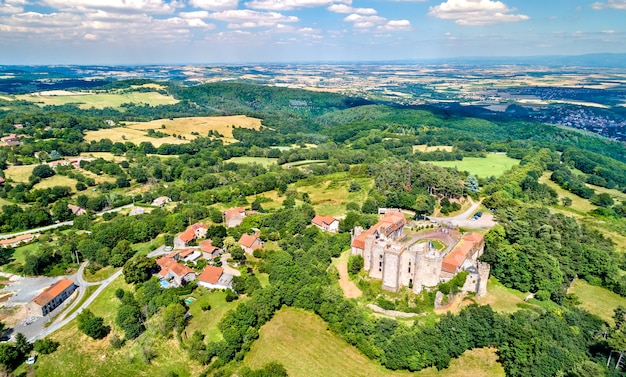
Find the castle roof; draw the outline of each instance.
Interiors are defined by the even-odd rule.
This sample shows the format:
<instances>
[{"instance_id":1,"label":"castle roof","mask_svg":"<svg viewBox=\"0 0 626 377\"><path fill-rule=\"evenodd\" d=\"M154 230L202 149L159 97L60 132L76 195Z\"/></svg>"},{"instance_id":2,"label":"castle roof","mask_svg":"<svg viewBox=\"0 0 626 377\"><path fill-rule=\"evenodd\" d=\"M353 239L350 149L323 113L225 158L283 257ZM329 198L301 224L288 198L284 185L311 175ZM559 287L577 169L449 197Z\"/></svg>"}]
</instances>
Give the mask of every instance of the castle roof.
<instances>
[{"instance_id":1,"label":"castle roof","mask_svg":"<svg viewBox=\"0 0 626 377\"><path fill-rule=\"evenodd\" d=\"M442 265L442 270L451 273L456 273L457 271L469 256L474 244L473 242L467 240L461 239L461 241L455 246L453 250L444 257Z\"/></svg>"},{"instance_id":2,"label":"castle roof","mask_svg":"<svg viewBox=\"0 0 626 377\"><path fill-rule=\"evenodd\" d=\"M376 224L353 239L352 246L363 249L365 248L365 241L369 235L377 233L380 235L388 236L402 227L406 224L406 219L402 213L398 212L387 212L381 220Z\"/></svg>"}]
</instances>

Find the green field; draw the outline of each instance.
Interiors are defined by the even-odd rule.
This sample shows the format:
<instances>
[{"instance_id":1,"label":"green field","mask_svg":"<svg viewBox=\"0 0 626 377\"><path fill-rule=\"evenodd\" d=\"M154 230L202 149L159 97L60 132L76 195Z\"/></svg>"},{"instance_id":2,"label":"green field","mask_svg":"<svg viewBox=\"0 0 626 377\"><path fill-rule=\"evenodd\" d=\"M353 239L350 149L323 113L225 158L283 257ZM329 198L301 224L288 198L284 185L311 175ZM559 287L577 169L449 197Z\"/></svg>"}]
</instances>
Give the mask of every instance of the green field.
<instances>
[{"instance_id":1,"label":"green field","mask_svg":"<svg viewBox=\"0 0 626 377\"><path fill-rule=\"evenodd\" d=\"M26 165L22 166L11 166L4 170L5 174L5 178L10 179L16 182L28 182L29 177L32 175L33 168L37 165Z\"/></svg>"},{"instance_id":2,"label":"green field","mask_svg":"<svg viewBox=\"0 0 626 377\"><path fill-rule=\"evenodd\" d=\"M78 181L75 179L60 175L54 175L54 176L47 178L41 180L40 182L33 186L33 189L44 189L53 187L58 186L62 186L69 187L72 192L76 192L75 187Z\"/></svg>"},{"instance_id":3,"label":"green field","mask_svg":"<svg viewBox=\"0 0 626 377\"><path fill-rule=\"evenodd\" d=\"M626 307L626 298L618 295L605 288L591 285L583 280L577 279L567 292L569 293L573 293L580 299L582 308L598 316L612 325L614 324L612 317L615 309L618 306Z\"/></svg>"},{"instance_id":4,"label":"green field","mask_svg":"<svg viewBox=\"0 0 626 377\"><path fill-rule=\"evenodd\" d=\"M486 158L466 157L461 161L429 161L426 163L431 163L438 166L456 168L460 171L468 171L469 173L479 177L486 178L492 176L499 176L512 167L519 164L519 160L513 159L508 157L504 154L489 153Z\"/></svg>"},{"instance_id":5,"label":"green field","mask_svg":"<svg viewBox=\"0 0 626 377\"><path fill-rule=\"evenodd\" d=\"M243 362L251 368L258 368L271 361L277 361L283 365L291 377L331 377L349 376L353 377L386 376L407 376L428 377L464 376L471 377L504 376L504 370L496 360L495 349L480 349L469 351L458 359L453 361L448 369L437 371L433 368L426 369L418 373L413 373L402 371L390 371L362 354L356 349L327 329L327 324L315 314L300 309L284 308L275 314L273 319L261 328L259 339L254 342L249 353Z\"/></svg>"},{"instance_id":6,"label":"green field","mask_svg":"<svg viewBox=\"0 0 626 377\"><path fill-rule=\"evenodd\" d=\"M495 311L502 312L513 312L519 310L520 308L518 304L522 304L527 294L504 286L494 277L490 277L487 286L487 295L476 302L481 305L490 305Z\"/></svg>"},{"instance_id":7,"label":"green field","mask_svg":"<svg viewBox=\"0 0 626 377\"><path fill-rule=\"evenodd\" d=\"M557 184L550 180L551 172L547 172L542 175L539 181L547 185L556 191L559 197L559 200L564 197L568 197L572 200L572 204L568 207L574 210L585 213L596 209L598 207L590 203L589 200L580 197L562 188Z\"/></svg>"},{"instance_id":8,"label":"green field","mask_svg":"<svg viewBox=\"0 0 626 377\"><path fill-rule=\"evenodd\" d=\"M185 329L185 335L190 336L197 330L203 333L208 341L219 340L223 337L217 326L220 320L226 312L237 307L241 301L246 301L243 298L229 303L225 301L226 293L220 290L216 290L212 292L206 289L200 287L191 295L196 299L189 307L189 312L192 316ZM202 311L201 307L205 304L210 304L212 308L208 311Z\"/></svg>"},{"instance_id":9,"label":"green field","mask_svg":"<svg viewBox=\"0 0 626 377\"><path fill-rule=\"evenodd\" d=\"M57 91L62 95L46 95L47 92L24 95L15 96L18 99L35 103L41 106L50 105L63 105L71 103L79 104L79 108L86 109L93 107L98 109L102 109L106 107L121 109L121 105L127 103L145 103L151 106L174 104L179 101L170 96L168 96L155 92L107 93L73 92Z\"/></svg>"}]
</instances>

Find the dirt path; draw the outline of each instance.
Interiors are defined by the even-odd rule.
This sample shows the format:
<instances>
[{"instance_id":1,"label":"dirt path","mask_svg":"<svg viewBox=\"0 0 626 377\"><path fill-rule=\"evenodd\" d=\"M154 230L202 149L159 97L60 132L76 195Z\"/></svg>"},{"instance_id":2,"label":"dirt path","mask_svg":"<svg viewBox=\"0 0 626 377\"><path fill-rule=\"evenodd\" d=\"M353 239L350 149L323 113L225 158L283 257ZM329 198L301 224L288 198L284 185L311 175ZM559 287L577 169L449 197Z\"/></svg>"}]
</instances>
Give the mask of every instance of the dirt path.
<instances>
[{"instance_id":1,"label":"dirt path","mask_svg":"<svg viewBox=\"0 0 626 377\"><path fill-rule=\"evenodd\" d=\"M362 293L358 287L353 282L349 280L349 277L347 269L347 263L337 263L336 267L339 273L340 278L339 279L339 283L343 291L346 298L356 298L361 297Z\"/></svg>"}]
</instances>

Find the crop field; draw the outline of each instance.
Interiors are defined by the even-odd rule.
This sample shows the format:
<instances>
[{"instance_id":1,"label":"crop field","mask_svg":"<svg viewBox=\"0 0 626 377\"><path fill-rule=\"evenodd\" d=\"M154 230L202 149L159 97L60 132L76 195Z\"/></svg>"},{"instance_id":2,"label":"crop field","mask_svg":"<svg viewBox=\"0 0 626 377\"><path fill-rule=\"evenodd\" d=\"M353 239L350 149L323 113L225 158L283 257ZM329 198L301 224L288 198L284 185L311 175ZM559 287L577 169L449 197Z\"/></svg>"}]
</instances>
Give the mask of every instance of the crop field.
<instances>
[{"instance_id":1,"label":"crop field","mask_svg":"<svg viewBox=\"0 0 626 377\"><path fill-rule=\"evenodd\" d=\"M216 131L223 136L224 143L231 143L235 141L232 135L232 127L259 129L261 125L260 119L243 116L224 116L220 117L198 117L167 119L160 119L148 122L131 122L121 127L86 132L85 141L108 139L114 142L130 142L137 144L148 141L157 147L163 144L183 144L198 137L191 132L207 137L209 131ZM164 137L152 137L147 134L148 129L168 135Z\"/></svg>"},{"instance_id":2,"label":"crop field","mask_svg":"<svg viewBox=\"0 0 626 377\"><path fill-rule=\"evenodd\" d=\"M626 307L626 298L620 296L612 292L605 288L591 285L583 280L577 279L572 285L568 291L568 293L573 293L580 299L582 308L598 316L612 325L615 323L612 318L614 309L621 305L621 306Z\"/></svg>"},{"instance_id":3,"label":"crop field","mask_svg":"<svg viewBox=\"0 0 626 377\"><path fill-rule=\"evenodd\" d=\"M519 164L520 160L513 159L508 157L504 154L489 153L486 158L466 157L461 161L431 161L427 162L438 166L456 168L461 171L468 171L469 173L479 177L486 178L492 176L492 175L497 177L501 175L506 171Z\"/></svg>"},{"instance_id":4,"label":"crop field","mask_svg":"<svg viewBox=\"0 0 626 377\"><path fill-rule=\"evenodd\" d=\"M274 158L256 157L249 157L246 156L242 157L233 157L223 162L231 162L239 164L257 164L265 166L275 165L278 159Z\"/></svg>"},{"instance_id":5,"label":"crop field","mask_svg":"<svg viewBox=\"0 0 626 377\"><path fill-rule=\"evenodd\" d=\"M5 178L9 178L16 182L28 182L28 180L31 175L33 170L36 165L26 165L22 166L11 166L4 170L5 174Z\"/></svg>"},{"instance_id":6,"label":"crop field","mask_svg":"<svg viewBox=\"0 0 626 377\"><path fill-rule=\"evenodd\" d=\"M419 151L420 152L431 152L439 150L443 151L450 152L453 150L453 146L438 146L418 145L414 145L413 148L413 152Z\"/></svg>"},{"instance_id":7,"label":"crop field","mask_svg":"<svg viewBox=\"0 0 626 377\"><path fill-rule=\"evenodd\" d=\"M16 96L16 99L23 100L35 103L41 106L50 105L63 105L71 103L79 104L79 108L84 109L94 108L101 109L108 107L122 109L120 106L127 103L144 103L153 106L172 104L179 102L171 96L165 95L155 92L106 93L80 92L57 91L42 92Z\"/></svg>"},{"instance_id":8,"label":"crop field","mask_svg":"<svg viewBox=\"0 0 626 377\"><path fill-rule=\"evenodd\" d=\"M439 371L433 368L429 368L417 373L387 370L375 361L369 359L352 346L327 329L327 325L318 315L299 309L285 308L276 313L275 317L260 329L260 337L253 344L249 353L244 359L244 363L252 368L258 368L271 361L277 361L283 364L290 376L322 377L345 376L359 377L380 376L390 377L399 376L437 377L458 376L476 377L487 376L504 376L504 369L496 362L497 357L494 349L478 349L466 352L457 360L453 360L449 368Z\"/></svg>"}]
</instances>

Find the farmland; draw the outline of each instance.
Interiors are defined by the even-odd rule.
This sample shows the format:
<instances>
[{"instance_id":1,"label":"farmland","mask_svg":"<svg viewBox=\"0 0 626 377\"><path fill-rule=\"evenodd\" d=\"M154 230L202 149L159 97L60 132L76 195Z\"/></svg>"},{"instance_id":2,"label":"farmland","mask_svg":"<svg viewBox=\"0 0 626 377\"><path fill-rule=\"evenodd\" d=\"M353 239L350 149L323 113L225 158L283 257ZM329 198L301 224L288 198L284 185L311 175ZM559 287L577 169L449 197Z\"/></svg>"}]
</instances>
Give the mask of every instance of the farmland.
<instances>
[{"instance_id":1,"label":"farmland","mask_svg":"<svg viewBox=\"0 0 626 377\"><path fill-rule=\"evenodd\" d=\"M16 96L16 99L33 102L41 106L52 105L78 104L78 108L85 109L93 108L100 109L108 107L120 109L122 104L131 103L135 103L139 104L144 103L153 106L171 104L179 102L172 97L155 92L96 93L89 92L48 91Z\"/></svg>"},{"instance_id":2,"label":"farmland","mask_svg":"<svg viewBox=\"0 0 626 377\"><path fill-rule=\"evenodd\" d=\"M86 132L85 141L98 141L102 139L108 139L114 142L131 142L137 144L148 141L157 147L163 144L182 144L194 139L199 136L207 136L210 130L222 134L224 143L231 143L235 141L232 134L233 127L259 129L261 125L260 119L252 118L245 116L225 116L221 117L200 117L165 119L160 119L148 122L132 122L120 127ZM148 136L148 130L153 130L168 136L160 137Z\"/></svg>"},{"instance_id":3,"label":"farmland","mask_svg":"<svg viewBox=\"0 0 626 377\"><path fill-rule=\"evenodd\" d=\"M438 166L456 168L460 171L468 171L469 173L479 177L486 178L492 176L498 177L515 165L519 164L519 160L510 158L503 154L489 153L486 158L466 157L461 161L436 161L428 162Z\"/></svg>"}]
</instances>

